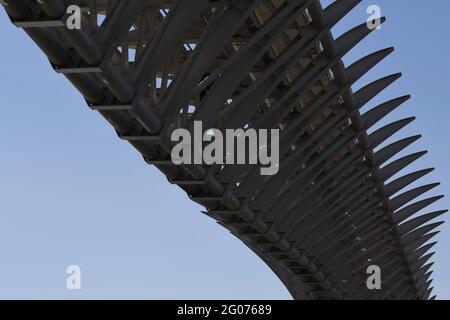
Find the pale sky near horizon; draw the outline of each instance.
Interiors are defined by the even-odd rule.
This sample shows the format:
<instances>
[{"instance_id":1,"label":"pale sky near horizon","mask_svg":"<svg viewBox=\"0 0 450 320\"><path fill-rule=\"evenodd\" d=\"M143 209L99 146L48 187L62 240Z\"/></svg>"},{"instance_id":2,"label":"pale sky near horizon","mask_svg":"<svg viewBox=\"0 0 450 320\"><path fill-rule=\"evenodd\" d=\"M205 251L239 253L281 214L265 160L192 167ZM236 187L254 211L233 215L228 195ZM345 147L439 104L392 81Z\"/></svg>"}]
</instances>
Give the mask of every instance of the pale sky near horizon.
<instances>
[{"instance_id":1,"label":"pale sky near horizon","mask_svg":"<svg viewBox=\"0 0 450 320\"><path fill-rule=\"evenodd\" d=\"M80 95L63 77L53 72L46 58L26 34L11 24L4 11L0 8L0 38L2 42L0 54L0 109L0 253L0 299L82 299L289 299L290 295L269 268L238 240L213 221L199 212L203 209L190 201L184 192L167 182L166 178L153 167L146 165L136 150L118 138L110 125L98 114L89 109ZM450 185L449 150L450 133L448 104L450 65L450 0L421 1L417 0L364 0L333 32L337 35L367 20L366 7L376 4L388 18L385 24L343 59L348 64L372 52L391 46L397 50L367 75L355 88L390 74L402 72L404 76L370 103L369 107L406 94L412 94L412 99L386 119L383 123L415 115L418 119L394 138L420 134L424 137L405 152L428 150L429 154L402 173L432 167L437 169L419 183L442 182L441 186L426 195L446 194L446 198L423 212L449 208ZM434 292L440 299L450 299L450 226L446 223L440 229L434 268ZM66 268L70 265L80 265L82 272L82 288L79 292L66 290Z\"/></svg>"}]
</instances>

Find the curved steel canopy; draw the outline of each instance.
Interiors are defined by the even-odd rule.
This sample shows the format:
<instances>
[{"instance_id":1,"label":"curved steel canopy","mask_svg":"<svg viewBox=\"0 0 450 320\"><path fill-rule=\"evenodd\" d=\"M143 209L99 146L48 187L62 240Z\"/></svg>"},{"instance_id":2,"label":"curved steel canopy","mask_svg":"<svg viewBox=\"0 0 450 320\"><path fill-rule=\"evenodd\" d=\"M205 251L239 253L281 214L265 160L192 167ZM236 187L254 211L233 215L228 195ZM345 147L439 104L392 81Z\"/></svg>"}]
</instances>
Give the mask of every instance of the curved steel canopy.
<instances>
[{"instance_id":1,"label":"curved steel canopy","mask_svg":"<svg viewBox=\"0 0 450 320\"><path fill-rule=\"evenodd\" d=\"M91 108L98 111L114 128L120 137L135 147L149 164L153 164L166 175L169 181L186 191L190 198L207 208L205 213L229 230L267 263L297 299L429 299L432 293L429 251L434 244L429 242L442 222L428 223L446 211L413 216L442 197L432 197L417 202L413 200L438 185L434 184L403 191L410 185L433 170L428 169L408 174L391 182L386 181L426 153L418 152L389 163L391 158L417 140L419 136L410 137L379 148L381 144L415 119L411 118L396 121L368 135L367 130L410 98L406 96L386 102L361 115L359 110L401 76L396 74L380 79L353 93L352 85L394 50L389 48L373 53L345 67L340 59L371 32L365 22L335 40L329 30L358 4L360 0L338 0L325 9L315 0L73 0L2 0L4 7L14 23L28 34L47 56L56 72L63 74L82 94ZM181 127L191 129L194 120L203 121L205 127L232 128L279 128L281 160L279 173L274 176L261 176L256 166L233 166L173 165L170 159L170 132ZM375 264L383 270L382 290L369 291L366 285L366 267ZM82 8L82 30L70 30L65 26L66 8L74 4Z\"/></svg>"}]
</instances>

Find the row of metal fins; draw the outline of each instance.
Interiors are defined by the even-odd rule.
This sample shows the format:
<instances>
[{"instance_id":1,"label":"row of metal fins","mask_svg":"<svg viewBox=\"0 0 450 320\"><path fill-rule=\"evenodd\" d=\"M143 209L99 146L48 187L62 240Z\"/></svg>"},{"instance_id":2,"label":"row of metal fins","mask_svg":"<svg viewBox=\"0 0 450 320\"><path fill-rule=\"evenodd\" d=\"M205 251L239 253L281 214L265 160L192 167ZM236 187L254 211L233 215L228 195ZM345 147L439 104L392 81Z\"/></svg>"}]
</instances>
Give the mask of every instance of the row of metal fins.
<instances>
[{"instance_id":1,"label":"row of metal fins","mask_svg":"<svg viewBox=\"0 0 450 320\"><path fill-rule=\"evenodd\" d=\"M338 0L323 10L318 0L164 1L171 6L161 14L157 28L134 62L128 63L125 71L117 65L118 48L127 42L134 26L139 31L145 9L152 1L52 1L5 0L3 5L13 22L24 29L46 54L56 71L65 75L83 95L91 107L97 110L112 124L119 135L138 149L149 163L155 164L170 180L185 190L193 200L205 206L208 214L233 233L261 257L281 279L295 298L334 299L432 299L430 250L436 243L431 241L442 222L429 223L447 211L417 214L443 197L439 196L413 202L439 184L431 184L399 192L434 170L427 169L411 173L391 181L393 177L427 152L419 152L388 162L421 137L415 136L384 145L387 140L415 119L408 118L386 125L371 133L366 132L411 97L406 96L390 100L361 115L358 111L401 76L396 74L378 80L353 93L352 86L394 50L389 48L371 54L345 68L341 59L372 31L365 22L334 40L330 30L358 4L361 0ZM272 177L260 176L258 166L174 166L170 164L170 133L180 121L180 108L191 104L197 108L182 125L190 129L194 120L202 120L205 127L234 128L282 128L280 151L282 156L279 173ZM195 48L191 48L164 93L159 92L157 101L148 96L149 85L155 90L155 77L159 75L167 58L182 40L187 29L207 11L207 24ZM110 6L105 21L95 30L68 30L63 26L51 25L47 21L61 19L70 3L86 7L85 16L95 8ZM273 43L306 11L312 18L280 53L270 55ZM319 40L324 49L295 79L285 81L297 57L308 56ZM365 281L367 266L373 264L382 266L383 290L368 291ZM226 51L226 59L214 64L238 32L246 41L234 52ZM274 11L260 26L254 16L262 2ZM262 60L267 64L249 86L241 87L242 83ZM333 75L314 97L312 87L317 85L330 69ZM293 111L293 105L308 96L311 101L300 111ZM272 101L270 107L261 107L269 97Z\"/></svg>"}]
</instances>

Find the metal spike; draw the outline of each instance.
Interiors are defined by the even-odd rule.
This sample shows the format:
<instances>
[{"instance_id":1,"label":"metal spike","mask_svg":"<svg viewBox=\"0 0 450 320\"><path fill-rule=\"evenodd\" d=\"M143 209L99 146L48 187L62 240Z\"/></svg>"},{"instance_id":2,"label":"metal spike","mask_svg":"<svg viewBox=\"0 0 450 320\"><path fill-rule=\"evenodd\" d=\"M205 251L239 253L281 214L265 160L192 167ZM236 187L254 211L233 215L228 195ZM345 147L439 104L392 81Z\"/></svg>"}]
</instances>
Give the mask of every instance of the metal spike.
<instances>
[{"instance_id":1,"label":"metal spike","mask_svg":"<svg viewBox=\"0 0 450 320\"><path fill-rule=\"evenodd\" d=\"M433 248L436 243L437 242L433 242L433 243L428 244L418 249L412 253L408 256L408 260L412 263L416 261L426 254L429 250Z\"/></svg>"},{"instance_id":2,"label":"metal spike","mask_svg":"<svg viewBox=\"0 0 450 320\"><path fill-rule=\"evenodd\" d=\"M367 23L364 23L350 30L336 39L336 45L339 51L343 56L347 53L353 48L363 39L370 33L376 29L367 28ZM387 20L383 16L381 19L381 23L383 23Z\"/></svg>"},{"instance_id":3,"label":"metal spike","mask_svg":"<svg viewBox=\"0 0 450 320\"><path fill-rule=\"evenodd\" d=\"M427 151L423 151L406 156L387 165L381 169L381 174L383 178L384 181L386 181L393 176L412 163L420 158L426 154L427 154Z\"/></svg>"},{"instance_id":4,"label":"metal spike","mask_svg":"<svg viewBox=\"0 0 450 320\"><path fill-rule=\"evenodd\" d=\"M432 279L427 282L423 286L422 290L420 290L419 296L424 300L428 300L428 299L432 292L433 288L430 288L430 287L432 283ZM427 289L428 288L430 289Z\"/></svg>"},{"instance_id":5,"label":"metal spike","mask_svg":"<svg viewBox=\"0 0 450 320\"><path fill-rule=\"evenodd\" d=\"M400 195L388 201L391 207L394 211L418 197L423 194L436 187L440 185L440 183L433 183L435 184L430 184L416 188L415 188Z\"/></svg>"},{"instance_id":6,"label":"metal spike","mask_svg":"<svg viewBox=\"0 0 450 320\"><path fill-rule=\"evenodd\" d=\"M405 247L405 250L404 250L407 255L418 249L421 246L433 238L438 234L441 232L439 231L434 231L436 232L429 233L417 239L410 244Z\"/></svg>"},{"instance_id":7,"label":"metal spike","mask_svg":"<svg viewBox=\"0 0 450 320\"><path fill-rule=\"evenodd\" d=\"M443 198L445 196L440 195L440 196L433 197L422 200L406 207L396 212L395 211L395 216L398 222L400 223L424 208Z\"/></svg>"},{"instance_id":8,"label":"metal spike","mask_svg":"<svg viewBox=\"0 0 450 320\"><path fill-rule=\"evenodd\" d=\"M433 252L424 256L411 265L411 271L413 274L419 270L421 268L433 257L435 253Z\"/></svg>"},{"instance_id":9,"label":"metal spike","mask_svg":"<svg viewBox=\"0 0 450 320\"><path fill-rule=\"evenodd\" d=\"M392 123L385 126L377 130L368 136L372 147L375 148L381 144L397 132L416 119L415 117L412 117L404 119Z\"/></svg>"},{"instance_id":10,"label":"metal spike","mask_svg":"<svg viewBox=\"0 0 450 320\"><path fill-rule=\"evenodd\" d=\"M431 231L443 224L445 222L440 221L440 222L433 223L419 228L405 235L402 235L401 240L403 243L408 244L415 240L416 239Z\"/></svg>"},{"instance_id":11,"label":"metal spike","mask_svg":"<svg viewBox=\"0 0 450 320\"><path fill-rule=\"evenodd\" d=\"M371 127L376 124L376 123L405 102L411 98L411 96L407 95L384 103L374 108L367 112L362 116L364 124L366 129Z\"/></svg>"},{"instance_id":12,"label":"metal spike","mask_svg":"<svg viewBox=\"0 0 450 320\"><path fill-rule=\"evenodd\" d=\"M434 170L434 168L429 168L431 169L428 169L417 171L407 175L401 177L393 181L386 185L386 190L388 195L391 196L395 194L407 186L414 182L423 177Z\"/></svg>"},{"instance_id":13,"label":"metal spike","mask_svg":"<svg viewBox=\"0 0 450 320\"><path fill-rule=\"evenodd\" d=\"M364 57L361 59L355 62L347 68L347 71L350 83L353 84L357 81L363 76L370 70L385 58L394 51L394 48L388 48L376 52Z\"/></svg>"},{"instance_id":14,"label":"metal spike","mask_svg":"<svg viewBox=\"0 0 450 320\"><path fill-rule=\"evenodd\" d=\"M421 138L421 134L416 136L410 137L396 142L389 145L375 153L375 157L378 164L382 165L394 156L419 139Z\"/></svg>"},{"instance_id":15,"label":"metal spike","mask_svg":"<svg viewBox=\"0 0 450 320\"><path fill-rule=\"evenodd\" d=\"M429 271L434 264L433 262L424 266L420 269L413 275L414 279L416 282L420 280L421 277Z\"/></svg>"},{"instance_id":16,"label":"metal spike","mask_svg":"<svg viewBox=\"0 0 450 320\"><path fill-rule=\"evenodd\" d=\"M346 1L336 1L334 2L324 9L324 14L328 23L329 26L332 27L337 23L344 17L355 7L362 1L360 0L348 0Z\"/></svg>"},{"instance_id":17,"label":"metal spike","mask_svg":"<svg viewBox=\"0 0 450 320\"><path fill-rule=\"evenodd\" d=\"M399 226L399 231L401 234L405 234L438 217L448 212L448 210L441 210L443 211L438 211L423 215L420 216L410 220L404 223Z\"/></svg>"},{"instance_id":18,"label":"metal spike","mask_svg":"<svg viewBox=\"0 0 450 320\"><path fill-rule=\"evenodd\" d=\"M385 77L373 82L357 91L355 94L355 100L359 108L363 106L378 94L394 82L401 77L401 73L398 73Z\"/></svg>"},{"instance_id":19,"label":"metal spike","mask_svg":"<svg viewBox=\"0 0 450 320\"><path fill-rule=\"evenodd\" d=\"M416 284L416 286L419 290L419 297L421 297L424 293L430 286L432 282L433 281L429 278L431 277L433 272L431 271L422 276Z\"/></svg>"}]
</instances>

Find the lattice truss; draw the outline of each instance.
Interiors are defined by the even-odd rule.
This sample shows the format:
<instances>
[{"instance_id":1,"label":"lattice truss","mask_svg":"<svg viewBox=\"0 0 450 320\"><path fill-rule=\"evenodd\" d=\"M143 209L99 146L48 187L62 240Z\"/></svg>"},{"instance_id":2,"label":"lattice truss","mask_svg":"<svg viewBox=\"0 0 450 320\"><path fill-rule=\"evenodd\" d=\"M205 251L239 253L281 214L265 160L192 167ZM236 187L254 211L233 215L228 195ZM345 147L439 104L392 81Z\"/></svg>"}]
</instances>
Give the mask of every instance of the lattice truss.
<instances>
[{"instance_id":1,"label":"lattice truss","mask_svg":"<svg viewBox=\"0 0 450 320\"><path fill-rule=\"evenodd\" d=\"M385 141L415 119L409 118L389 124L370 134L366 131L410 98L406 96L386 102L361 115L360 109L399 78L400 74L389 75L353 92L352 85L394 50L389 48L371 54L346 67L340 59L371 32L365 22L334 40L330 29L358 4L360 0L339 0L323 10L318 0L117 0L51 1L2 0L4 7L13 22L30 36L47 56L55 70L65 76L82 94L91 108L98 111L114 128L120 137L135 147L149 164L154 165L166 175L169 181L183 189L191 199L207 208L205 213L230 231L265 261L297 299L432 299L430 250L436 242L429 242L438 232L434 230L443 222L430 222L446 211L416 214L443 197L438 196L419 201L415 199L439 184L432 184L404 191L408 186L434 169L427 169L407 174L395 180L390 178L427 153L421 151L390 162L394 156L421 137L413 136L382 147ZM261 176L258 166L234 165L174 165L170 160L172 129L183 127L191 130L195 120L202 121L204 128L280 128L280 172L274 176ZM65 26L67 5L78 4L82 10L82 30L70 30ZM369 291L366 285L366 267L376 264L382 269L382 290Z\"/></svg>"}]
</instances>

